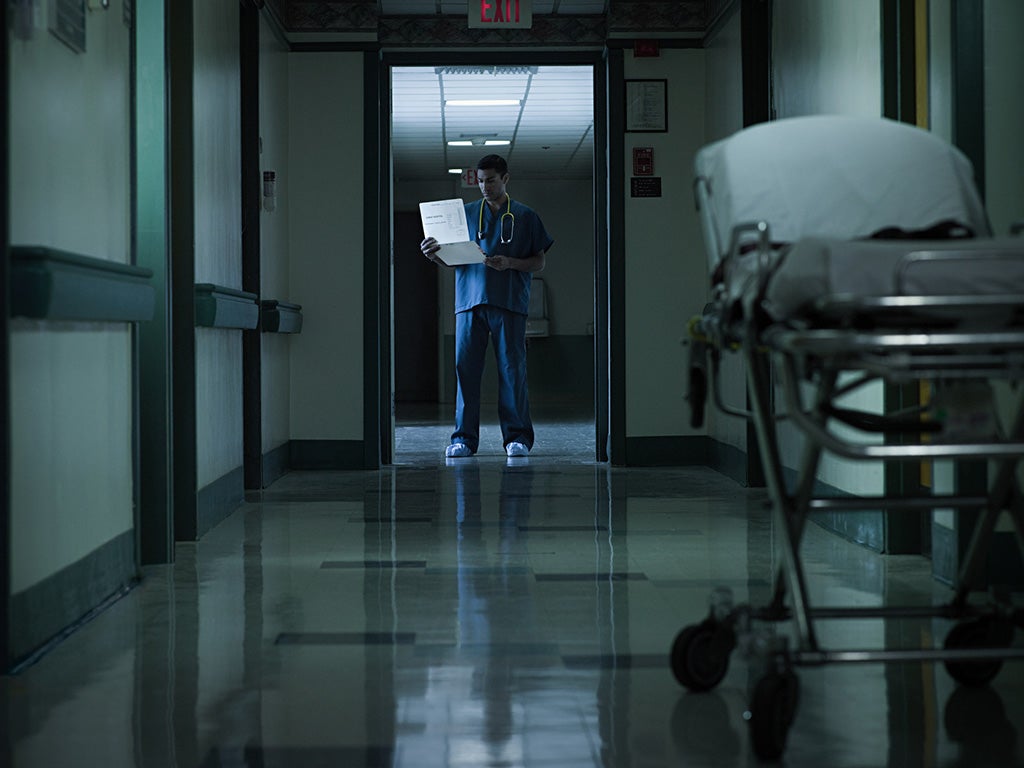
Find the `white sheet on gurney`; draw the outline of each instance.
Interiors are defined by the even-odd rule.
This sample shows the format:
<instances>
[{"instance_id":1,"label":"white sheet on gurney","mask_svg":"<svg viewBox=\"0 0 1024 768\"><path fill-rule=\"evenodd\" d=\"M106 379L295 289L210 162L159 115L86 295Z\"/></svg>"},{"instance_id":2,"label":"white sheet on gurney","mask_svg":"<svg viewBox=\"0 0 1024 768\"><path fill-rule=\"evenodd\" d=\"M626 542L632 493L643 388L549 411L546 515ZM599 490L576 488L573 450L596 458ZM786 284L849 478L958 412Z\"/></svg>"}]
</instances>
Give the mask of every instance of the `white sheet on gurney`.
<instances>
[{"instance_id":1,"label":"white sheet on gurney","mask_svg":"<svg viewBox=\"0 0 1024 768\"><path fill-rule=\"evenodd\" d=\"M963 239L934 241L890 240L849 241L818 238L807 238L777 253L774 270L765 288L763 306L774 320L792 319L802 314L810 304L821 297L836 296L863 298L897 295L956 296L1024 294L1024 238ZM968 255L963 259L916 262L903 272L902 286L898 285L900 269L908 253L963 250ZM736 275L745 281L743 291L756 288L756 281Z\"/></svg>"},{"instance_id":2,"label":"white sheet on gurney","mask_svg":"<svg viewBox=\"0 0 1024 768\"><path fill-rule=\"evenodd\" d=\"M991 232L974 184L971 164L959 150L925 130L886 119L825 115L780 120L751 127L699 150L694 164L699 178L707 179L709 203L721 249L728 248L734 226L766 220L774 243L791 243L810 236L850 239L867 237L890 226L910 231L926 228L948 220L970 227L978 237Z\"/></svg>"}]
</instances>

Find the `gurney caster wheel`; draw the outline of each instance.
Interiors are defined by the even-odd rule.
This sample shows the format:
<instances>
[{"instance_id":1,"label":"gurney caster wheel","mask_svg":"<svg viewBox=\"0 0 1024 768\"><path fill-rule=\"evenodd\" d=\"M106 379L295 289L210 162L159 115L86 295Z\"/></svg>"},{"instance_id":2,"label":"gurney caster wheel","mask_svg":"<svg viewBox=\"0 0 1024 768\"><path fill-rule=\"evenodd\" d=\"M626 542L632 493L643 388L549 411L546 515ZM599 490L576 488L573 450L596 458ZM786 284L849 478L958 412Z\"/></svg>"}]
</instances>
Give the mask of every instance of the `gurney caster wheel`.
<instances>
[{"instance_id":1,"label":"gurney caster wheel","mask_svg":"<svg viewBox=\"0 0 1024 768\"><path fill-rule=\"evenodd\" d=\"M799 695L799 681L792 671L770 672L759 680L752 695L749 719L752 746L757 757L764 760L776 760L781 756L785 748L788 731L794 719Z\"/></svg>"},{"instance_id":2,"label":"gurney caster wheel","mask_svg":"<svg viewBox=\"0 0 1024 768\"><path fill-rule=\"evenodd\" d=\"M673 673L679 683L692 691L707 691L715 687L724 677L728 668L729 656L735 645L735 635L730 627L711 621L685 627L677 636L673 644L671 654L671 664Z\"/></svg>"},{"instance_id":3,"label":"gurney caster wheel","mask_svg":"<svg viewBox=\"0 0 1024 768\"><path fill-rule=\"evenodd\" d=\"M944 645L945 649L957 649L1007 647L1011 644L1014 628L1011 622L997 618L983 617L962 622L953 627L947 635ZM1003 660L995 659L982 661L946 661L945 665L948 672L956 681L964 685L979 686L985 685L995 677L1001 669Z\"/></svg>"}]
</instances>

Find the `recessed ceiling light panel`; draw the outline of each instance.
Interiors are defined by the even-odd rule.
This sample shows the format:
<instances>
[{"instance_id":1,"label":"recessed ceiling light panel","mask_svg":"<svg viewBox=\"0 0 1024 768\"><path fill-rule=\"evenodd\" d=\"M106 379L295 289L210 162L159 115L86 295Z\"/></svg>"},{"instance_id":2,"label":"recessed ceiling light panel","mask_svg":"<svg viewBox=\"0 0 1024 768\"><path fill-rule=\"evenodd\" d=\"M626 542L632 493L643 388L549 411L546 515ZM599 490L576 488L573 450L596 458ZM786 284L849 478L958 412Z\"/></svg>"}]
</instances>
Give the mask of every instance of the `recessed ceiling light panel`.
<instances>
[{"instance_id":1,"label":"recessed ceiling light panel","mask_svg":"<svg viewBox=\"0 0 1024 768\"><path fill-rule=\"evenodd\" d=\"M520 106L521 101L518 99L451 99L445 101L445 106L460 107L497 106Z\"/></svg>"}]
</instances>

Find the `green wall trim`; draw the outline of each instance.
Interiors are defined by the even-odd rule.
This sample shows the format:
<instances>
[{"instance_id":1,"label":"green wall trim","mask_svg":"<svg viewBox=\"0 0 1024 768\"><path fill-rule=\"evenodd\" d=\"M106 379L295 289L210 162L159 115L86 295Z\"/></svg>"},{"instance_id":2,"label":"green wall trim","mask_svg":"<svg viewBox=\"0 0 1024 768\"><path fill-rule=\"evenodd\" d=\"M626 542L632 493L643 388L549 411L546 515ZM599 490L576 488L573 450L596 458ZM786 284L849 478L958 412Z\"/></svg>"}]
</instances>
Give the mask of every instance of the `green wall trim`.
<instances>
[{"instance_id":1,"label":"green wall trim","mask_svg":"<svg viewBox=\"0 0 1024 768\"><path fill-rule=\"evenodd\" d=\"M751 479L748 472L749 462L747 453L738 448L708 437L708 465L712 468L743 486L751 488Z\"/></svg>"},{"instance_id":2,"label":"green wall trim","mask_svg":"<svg viewBox=\"0 0 1024 768\"><path fill-rule=\"evenodd\" d=\"M286 442L276 448L262 454L262 476L263 488L267 487L284 475L290 470L290 444Z\"/></svg>"},{"instance_id":3,"label":"green wall trim","mask_svg":"<svg viewBox=\"0 0 1024 768\"><path fill-rule=\"evenodd\" d=\"M256 294L209 283L196 283L195 288L195 326L254 330L259 324L259 306Z\"/></svg>"},{"instance_id":4,"label":"green wall trim","mask_svg":"<svg viewBox=\"0 0 1024 768\"><path fill-rule=\"evenodd\" d=\"M67 635L108 600L123 593L136 583L139 575L136 563L135 531L131 529L120 534L81 559L23 591L11 596L10 646L12 666L24 663Z\"/></svg>"},{"instance_id":5,"label":"green wall trim","mask_svg":"<svg viewBox=\"0 0 1024 768\"><path fill-rule=\"evenodd\" d=\"M830 531L876 552L885 552L886 513L881 510L865 510L852 512L821 512L810 515L809 519ZM825 497L851 498L856 495L845 491L816 479L813 490L814 496ZM783 475L788 488L793 488L797 481L798 474L796 470L783 467Z\"/></svg>"},{"instance_id":6,"label":"green wall trim","mask_svg":"<svg viewBox=\"0 0 1024 768\"><path fill-rule=\"evenodd\" d=\"M625 442L625 466L679 466L706 465L708 461L710 437L702 436L659 436L655 437L626 437Z\"/></svg>"},{"instance_id":7,"label":"green wall trim","mask_svg":"<svg viewBox=\"0 0 1024 768\"><path fill-rule=\"evenodd\" d=\"M301 305L275 300L264 300L260 302L262 319L262 331L277 333L301 333L303 318L301 311Z\"/></svg>"},{"instance_id":8,"label":"green wall trim","mask_svg":"<svg viewBox=\"0 0 1024 768\"><path fill-rule=\"evenodd\" d=\"M196 538L200 538L206 533L230 515L244 500L244 468L240 466L198 490L196 498L196 513L197 517Z\"/></svg>"},{"instance_id":9,"label":"green wall trim","mask_svg":"<svg viewBox=\"0 0 1024 768\"><path fill-rule=\"evenodd\" d=\"M154 306L154 290L150 282L153 272L148 269L118 262L76 254L42 246L11 246L11 296L10 315L39 319L126 322L150 320Z\"/></svg>"},{"instance_id":10,"label":"green wall trim","mask_svg":"<svg viewBox=\"0 0 1024 768\"><path fill-rule=\"evenodd\" d=\"M957 540L956 531L946 527L932 524L932 575L935 580L953 587L957 580L957 571L958 557L956 544Z\"/></svg>"},{"instance_id":11,"label":"green wall trim","mask_svg":"<svg viewBox=\"0 0 1024 768\"><path fill-rule=\"evenodd\" d=\"M377 465L367 466L363 442L354 440L292 440L289 445L289 463L292 470L343 470L376 469Z\"/></svg>"}]
</instances>

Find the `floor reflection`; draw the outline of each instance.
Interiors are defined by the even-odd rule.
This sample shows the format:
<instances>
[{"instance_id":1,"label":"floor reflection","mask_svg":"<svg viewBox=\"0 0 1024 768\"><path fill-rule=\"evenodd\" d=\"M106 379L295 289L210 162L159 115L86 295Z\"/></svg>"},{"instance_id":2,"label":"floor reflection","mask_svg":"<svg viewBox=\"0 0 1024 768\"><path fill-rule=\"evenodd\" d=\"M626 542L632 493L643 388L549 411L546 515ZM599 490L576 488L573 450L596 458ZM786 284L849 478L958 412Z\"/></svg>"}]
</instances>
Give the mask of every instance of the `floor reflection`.
<instances>
[{"instance_id":1,"label":"floor reflection","mask_svg":"<svg viewBox=\"0 0 1024 768\"><path fill-rule=\"evenodd\" d=\"M117 768L251 766L381 768L747 768L754 765L744 713L751 684L763 671L736 653L720 686L704 694L687 693L673 680L667 656L676 632L706 615L711 589L726 584L740 601L762 601L771 587L774 540L762 490L744 488L706 468L621 468L543 455L510 461L498 454L447 463L432 446L430 460L368 472L291 472L196 543L180 545L174 566L147 569L143 583L17 676L0 677L0 765L18 768L83 765ZM956 687L941 664L843 665L799 668L801 698L782 764L798 768L1022 766L1024 757L1019 731L1024 718L1024 665L1008 662L990 686ZM812 597L833 604L875 605L896 597L901 604L946 600L949 593L932 579L926 559L876 555L810 525L802 550ZM884 622L850 620L821 629L822 640L842 646L868 643L911 646L944 638L949 622L932 619Z\"/></svg>"}]
</instances>

